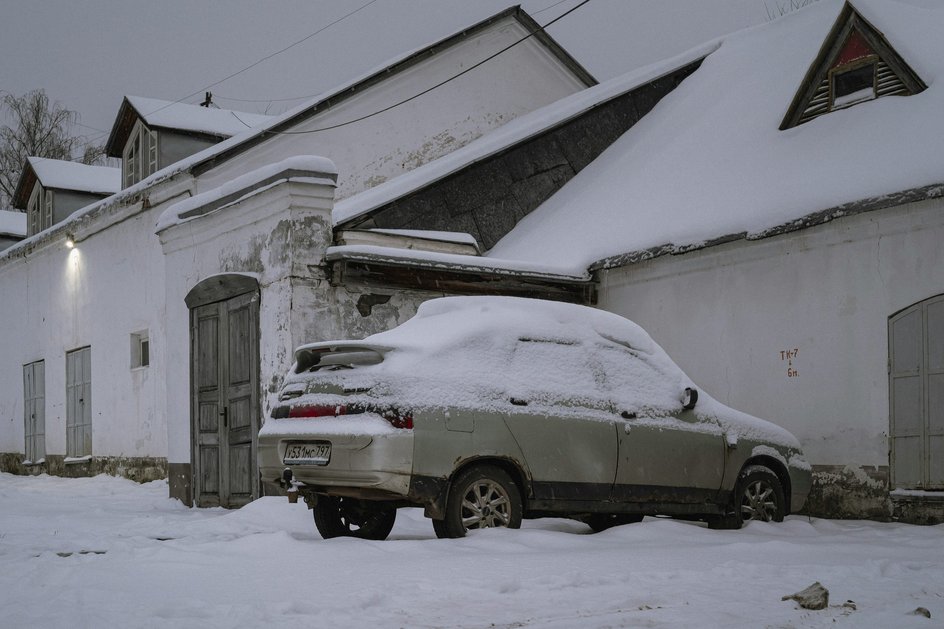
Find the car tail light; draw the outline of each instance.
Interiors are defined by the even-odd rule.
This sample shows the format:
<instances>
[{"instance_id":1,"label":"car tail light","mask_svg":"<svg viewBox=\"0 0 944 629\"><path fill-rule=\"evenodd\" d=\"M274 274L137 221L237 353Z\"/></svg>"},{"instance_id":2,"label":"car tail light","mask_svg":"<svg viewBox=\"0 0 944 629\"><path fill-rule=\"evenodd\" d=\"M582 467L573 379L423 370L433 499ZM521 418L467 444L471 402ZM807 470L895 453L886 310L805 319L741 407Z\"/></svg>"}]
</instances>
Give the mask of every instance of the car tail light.
<instances>
[{"instance_id":1,"label":"car tail light","mask_svg":"<svg viewBox=\"0 0 944 629\"><path fill-rule=\"evenodd\" d=\"M316 417L337 416L347 414L347 407L343 405L295 405L289 407L288 418L309 418Z\"/></svg>"},{"instance_id":2,"label":"car tail light","mask_svg":"<svg viewBox=\"0 0 944 629\"><path fill-rule=\"evenodd\" d=\"M359 414L366 412L372 412L378 414L394 427L400 429L413 429L413 418L411 413L403 413L396 409L391 408L381 409L356 405L318 405L300 404L298 405L281 405L274 408L271 415L273 419L334 417Z\"/></svg>"},{"instance_id":3,"label":"car tail light","mask_svg":"<svg viewBox=\"0 0 944 629\"><path fill-rule=\"evenodd\" d=\"M343 405L309 405L301 404L299 405L281 405L274 408L271 415L274 419L297 418L334 417L336 416L348 414L348 407Z\"/></svg>"},{"instance_id":4,"label":"car tail light","mask_svg":"<svg viewBox=\"0 0 944 629\"><path fill-rule=\"evenodd\" d=\"M412 415L408 413L402 413L394 409L389 409L380 413L383 418L394 427L400 429L413 429L414 425Z\"/></svg>"}]
</instances>

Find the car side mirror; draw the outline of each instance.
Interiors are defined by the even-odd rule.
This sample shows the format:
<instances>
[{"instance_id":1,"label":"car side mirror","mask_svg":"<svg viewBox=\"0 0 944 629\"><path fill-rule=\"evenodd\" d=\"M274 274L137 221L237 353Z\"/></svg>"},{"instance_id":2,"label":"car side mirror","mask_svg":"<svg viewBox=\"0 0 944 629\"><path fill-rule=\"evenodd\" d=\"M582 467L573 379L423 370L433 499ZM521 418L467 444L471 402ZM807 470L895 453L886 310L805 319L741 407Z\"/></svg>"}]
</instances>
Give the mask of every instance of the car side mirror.
<instances>
[{"instance_id":1,"label":"car side mirror","mask_svg":"<svg viewBox=\"0 0 944 629\"><path fill-rule=\"evenodd\" d=\"M698 399L698 392L695 388L686 387L682 395L681 400L684 410L690 410L694 408Z\"/></svg>"}]
</instances>

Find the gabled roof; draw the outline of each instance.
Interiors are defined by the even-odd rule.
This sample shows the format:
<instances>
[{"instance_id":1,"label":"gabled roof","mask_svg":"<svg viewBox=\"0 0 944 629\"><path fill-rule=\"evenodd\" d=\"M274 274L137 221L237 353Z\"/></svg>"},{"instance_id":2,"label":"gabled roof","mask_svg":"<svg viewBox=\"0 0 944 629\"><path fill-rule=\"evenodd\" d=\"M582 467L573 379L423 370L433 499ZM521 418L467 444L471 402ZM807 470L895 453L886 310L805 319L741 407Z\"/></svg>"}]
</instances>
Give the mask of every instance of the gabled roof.
<instances>
[{"instance_id":1,"label":"gabled roof","mask_svg":"<svg viewBox=\"0 0 944 629\"><path fill-rule=\"evenodd\" d=\"M540 26L519 7L515 6L441 40L400 56L359 78L325 92L304 104L254 128L244 128L241 133L174 163L110 197L80 209L56 227L64 228L68 222L82 220L115 206L146 195L148 188L184 172L199 174L239 154L266 139L272 132L277 133L346 100L350 95L361 91L428 58L509 17L518 21L565 66L586 85L596 85L596 80L545 32L540 30Z\"/></svg>"},{"instance_id":2,"label":"gabled roof","mask_svg":"<svg viewBox=\"0 0 944 629\"><path fill-rule=\"evenodd\" d=\"M25 209L34 185L37 180L45 189L66 190L105 196L112 195L120 190L120 169L116 168L89 165L63 160L44 158L28 157L18 182L13 201L13 207Z\"/></svg>"},{"instance_id":3,"label":"gabled roof","mask_svg":"<svg viewBox=\"0 0 944 629\"><path fill-rule=\"evenodd\" d=\"M856 9L879 29L928 84L928 88L915 96L881 98L836 111L786 131L778 129L785 109L844 5L836 0L822 0L780 19L723 37L720 47L693 74L593 162L521 222L486 255L530 263L556 264L575 273L606 257L610 266L736 239L764 237L784 227L808 227L820 213L836 208L829 216L841 216L853 203L874 209L914 197L944 195L944 115L944 40L939 33L944 20L944 4L930 5L922 0L857 0Z\"/></svg>"},{"instance_id":4,"label":"gabled roof","mask_svg":"<svg viewBox=\"0 0 944 629\"><path fill-rule=\"evenodd\" d=\"M831 71L864 63L878 63L875 81L875 96L917 94L927 87L918 75L895 50L882 33L860 14L848 1L843 7L813 62L810 66L780 126L782 130L801 124L830 111L835 102L830 81Z\"/></svg>"},{"instance_id":5,"label":"gabled roof","mask_svg":"<svg viewBox=\"0 0 944 629\"><path fill-rule=\"evenodd\" d=\"M519 6L513 6L473 25L435 42L399 56L362 76L326 92L308 102L277 117L273 121L205 154L193 166L195 173L199 174L263 141L272 135L284 132L303 121L332 107L391 77L407 70L417 64L452 47L509 17L516 20L543 45L587 87L596 85L596 79L564 49L528 14Z\"/></svg>"},{"instance_id":6,"label":"gabled roof","mask_svg":"<svg viewBox=\"0 0 944 629\"><path fill-rule=\"evenodd\" d=\"M121 105L106 146L107 154L112 157L121 157L126 141L136 121L141 118L151 129L168 129L222 140L272 120L272 116L248 113L184 103L134 96L125 96Z\"/></svg>"},{"instance_id":7,"label":"gabled roof","mask_svg":"<svg viewBox=\"0 0 944 629\"><path fill-rule=\"evenodd\" d=\"M710 42L675 57L646 66L563 98L534 111L522 115L460 148L413 170L337 202L332 212L335 226L341 228L356 224L360 220L394 202L478 163L484 161L559 127L604 104L698 62L717 48L718 42Z\"/></svg>"}]
</instances>

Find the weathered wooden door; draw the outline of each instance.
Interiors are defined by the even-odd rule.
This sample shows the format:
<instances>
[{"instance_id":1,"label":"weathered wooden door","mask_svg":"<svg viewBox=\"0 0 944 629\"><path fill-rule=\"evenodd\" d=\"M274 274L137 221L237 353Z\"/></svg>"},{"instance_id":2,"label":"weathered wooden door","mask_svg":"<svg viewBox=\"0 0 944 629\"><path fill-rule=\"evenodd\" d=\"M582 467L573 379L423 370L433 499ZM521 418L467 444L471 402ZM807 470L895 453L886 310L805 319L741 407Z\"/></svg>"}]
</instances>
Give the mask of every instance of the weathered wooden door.
<instances>
[{"instance_id":1,"label":"weathered wooden door","mask_svg":"<svg viewBox=\"0 0 944 629\"><path fill-rule=\"evenodd\" d=\"M73 457L91 456L92 452L91 378L91 350L89 346L66 353L66 399L67 457Z\"/></svg>"},{"instance_id":2,"label":"weathered wooden door","mask_svg":"<svg viewBox=\"0 0 944 629\"><path fill-rule=\"evenodd\" d=\"M24 387L24 424L25 446L25 460L35 464L45 460L45 388L44 360L24 365L23 371Z\"/></svg>"},{"instance_id":3,"label":"weathered wooden door","mask_svg":"<svg viewBox=\"0 0 944 629\"><path fill-rule=\"evenodd\" d=\"M944 294L914 305L892 317L889 322L889 391L890 397L891 477L893 488L932 489L944 489Z\"/></svg>"},{"instance_id":4,"label":"weathered wooden door","mask_svg":"<svg viewBox=\"0 0 944 629\"><path fill-rule=\"evenodd\" d=\"M258 430L258 293L248 293L222 301L199 306L191 309L192 365L192 459L195 503L199 506L240 507L258 496L258 476L256 462L256 437Z\"/></svg>"}]
</instances>

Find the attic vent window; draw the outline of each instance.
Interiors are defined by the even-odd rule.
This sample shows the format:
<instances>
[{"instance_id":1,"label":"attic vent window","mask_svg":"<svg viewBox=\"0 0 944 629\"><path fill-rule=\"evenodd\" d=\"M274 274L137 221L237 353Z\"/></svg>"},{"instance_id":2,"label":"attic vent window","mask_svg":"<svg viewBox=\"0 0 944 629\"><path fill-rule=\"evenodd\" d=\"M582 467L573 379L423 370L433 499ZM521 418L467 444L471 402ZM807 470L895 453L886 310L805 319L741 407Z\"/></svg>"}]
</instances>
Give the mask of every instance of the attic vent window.
<instances>
[{"instance_id":1,"label":"attic vent window","mask_svg":"<svg viewBox=\"0 0 944 629\"><path fill-rule=\"evenodd\" d=\"M832 78L833 109L876 98L875 84L876 64L874 60L861 64L856 64L853 68L845 67L836 68L831 74Z\"/></svg>"},{"instance_id":2,"label":"attic vent window","mask_svg":"<svg viewBox=\"0 0 944 629\"><path fill-rule=\"evenodd\" d=\"M790 129L836 110L887 96L899 95L904 96L918 94L928 87L892 46L882 33L866 20L847 1L801 83L780 126L781 130Z\"/></svg>"}]
</instances>

